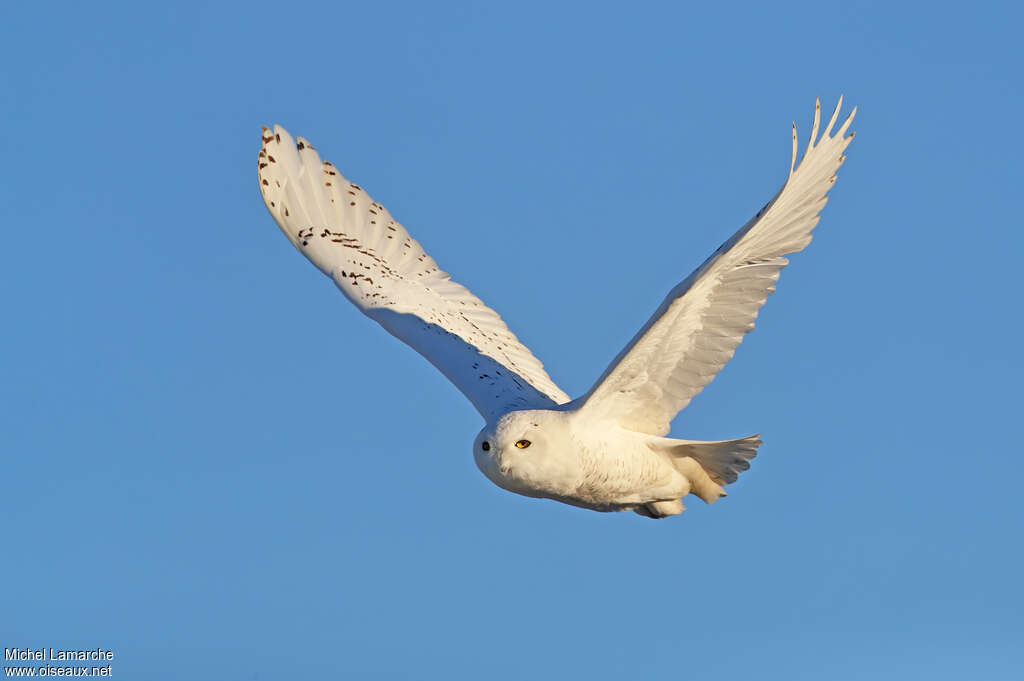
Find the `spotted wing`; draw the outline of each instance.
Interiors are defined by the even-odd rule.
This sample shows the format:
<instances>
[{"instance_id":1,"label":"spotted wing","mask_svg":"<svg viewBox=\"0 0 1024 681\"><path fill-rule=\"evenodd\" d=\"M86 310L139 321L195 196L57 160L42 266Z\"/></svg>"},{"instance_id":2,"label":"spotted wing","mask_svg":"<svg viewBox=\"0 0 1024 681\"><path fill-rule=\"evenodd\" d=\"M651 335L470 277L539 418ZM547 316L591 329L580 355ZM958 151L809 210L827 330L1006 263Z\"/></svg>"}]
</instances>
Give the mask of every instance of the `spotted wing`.
<instances>
[{"instance_id":1,"label":"spotted wing","mask_svg":"<svg viewBox=\"0 0 1024 681\"><path fill-rule=\"evenodd\" d=\"M539 360L516 338L497 313L485 305L466 288L452 280L392 216L360 187L347 181L330 162L322 162L314 148L300 136L295 142L284 129L276 125L273 131L264 128L258 160L259 183L266 206L280 228L293 245L336 284L353 304L398 338L415 349L447 376L487 420L514 409L548 408L568 401L568 396L550 379Z\"/></svg>"},{"instance_id":2,"label":"spotted wing","mask_svg":"<svg viewBox=\"0 0 1024 681\"><path fill-rule=\"evenodd\" d=\"M819 217L853 134L844 137L857 109L850 114L835 136L830 136L842 104L841 98L823 134L819 139L820 104L816 103L812 132L807 150L796 169L797 143L795 124L793 130L793 154L788 181L774 199L726 242L690 276L672 290L648 322L618 356L581 401L580 412L598 418L616 419L625 428L658 435L668 434L671 420L709 383L733 355L745 334L752 330L760 308L774 289L781 270L789 263L785 255L801 251L810 241Z\"/></svg>"}]
</instances>

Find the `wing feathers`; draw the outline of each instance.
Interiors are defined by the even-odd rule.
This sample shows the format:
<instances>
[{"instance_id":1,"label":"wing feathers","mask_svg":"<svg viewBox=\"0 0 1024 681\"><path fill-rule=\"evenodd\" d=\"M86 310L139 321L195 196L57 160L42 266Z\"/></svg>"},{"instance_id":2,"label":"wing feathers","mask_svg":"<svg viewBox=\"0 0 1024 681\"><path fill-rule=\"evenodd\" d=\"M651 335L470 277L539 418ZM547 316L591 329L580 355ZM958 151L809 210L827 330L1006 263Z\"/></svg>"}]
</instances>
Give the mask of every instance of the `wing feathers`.
<instances>
[{"instance_id":1,"label":"wing feathers","mask_svg":"<svg viewBox=\"0 0 1024 681\"><path fill-rule=\"evenodd\" d=\"M264 127L259 162L260 187L268 209L289 241L336 284L357 307L438 367L472 402L486 419L514 408L549 407L569 401L567 396L551 381L540 362L513 335L498 315L462 286L452 280L392 216L360 187L347 181L330 162L322 162L313 146L301 136L294 140L282 127L276 125L272 131Z\"/></svg>"},{"instance_id":2,"label":"wing feathers","mask_svg":"<svg viewBox=\"0 0 1024 681\"><path fill-rule=\"evenodd\" d=\"M552 407L569 399L551 380L540 363L513 335L498 315L462 286L452 280L390 214L357 185L348 182L330 162L322 162L310 143L278 127L264 129L259 161L260 184L266 205L286 237L318 268L333 279L353 304L439 367L488 419L512 409ZM789 255L808 245L853 134L847 135L856 107L832 136L843 103L841 98L820 136L821 104L816 100L810 138L799 165L797 131L793 125L791 166L786 184L773 199L685 280L675 287L646 324L578 403L580 412L616 420L625 427L658 435L667 434L671 420L721 369L753 326L761 307L772 291Z\"/></svg>"},{"instance_id":3,"label":"wing feathers","mask_svg":"<svg viewBox=\"0 0 1024 681\"><path fill-rule=\"evenodd\" d=\"M834 137L830 135L842 105L841 99L820 137L820 102L816 102L810 139L798 167L796 163L798 148L795 124L790 173L786 183L773 200L716 251L707 261L672 291L645 326L625 348L588 393L580 401L579 411L603 418L615 418L625 427L658 435L667 435L672 418L709 382L731 358L744 335L752 329L762 304L773 291L781 270L789 263L784 256L801 250L809 244L839 167L845 159L842 153L854 136L844 137L856 112L854 108Z\"/></svg>"}]
</instances>

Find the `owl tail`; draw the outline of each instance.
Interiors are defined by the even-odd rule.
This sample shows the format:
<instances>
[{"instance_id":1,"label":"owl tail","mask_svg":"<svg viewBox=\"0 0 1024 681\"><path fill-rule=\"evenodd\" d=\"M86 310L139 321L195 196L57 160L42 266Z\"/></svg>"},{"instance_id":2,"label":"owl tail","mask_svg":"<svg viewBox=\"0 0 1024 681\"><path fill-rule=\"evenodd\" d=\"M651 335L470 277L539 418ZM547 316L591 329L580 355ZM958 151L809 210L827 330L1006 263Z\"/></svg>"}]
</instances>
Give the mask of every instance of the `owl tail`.
<instances>
[{"instance_id":1,"label":"owl tail","mask_svg":"<svg viewBox=\"0 0 1024 681\"><path fill-rule=\"evenodd\" d=\"M740 473L749 469L751 460L756 456L758 447L763 443L758 434L739 439L723 441L693 441L679 440L676 450L680 455L693 457L702 466L714 482L720 485L730 484L736 481Z\"/></svg>"},{"instance_id":2,"label":"owl tail","mask_svg":"<svg viewBox=\"0 0 1024 681\"><path fill-rule=\"evenodd\" d=\"M727 493L721 488L736 481L739 474L750 468L750 460L756 456L758 447L763 443L757 434L745 438L723 441L694 441L664 438L659 438L654 448L668 454L676 468L690 480L692 487L691 492L706 502L711 503Z\"/></svg>"}]
</instances>

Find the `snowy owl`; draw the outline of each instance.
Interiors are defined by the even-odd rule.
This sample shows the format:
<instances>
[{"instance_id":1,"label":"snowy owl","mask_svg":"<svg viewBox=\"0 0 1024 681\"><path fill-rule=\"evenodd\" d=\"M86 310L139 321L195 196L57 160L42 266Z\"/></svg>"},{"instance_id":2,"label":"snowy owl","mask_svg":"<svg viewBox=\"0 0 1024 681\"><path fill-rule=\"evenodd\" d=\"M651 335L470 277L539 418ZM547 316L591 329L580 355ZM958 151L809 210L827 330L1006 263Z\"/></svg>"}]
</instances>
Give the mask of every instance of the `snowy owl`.
<instances>
[{"instance_id":1,"label":"snowy owl","mask_svg":"<svg viewBox=\"0 0 1024 681\"><path fill-rule=\"evenodd\" d=\"M683 512L683 498L691 493L710 504L725 494L723 488L748 468L761 442L758 436L712 442L667 438L671 421L727 363L756 318L791 255L808 245L853 133L845 137L857 108L832 136L842 104L842 97L820 138L820 103L816 102L810 140L798 166L796 124L788 179L774 198L668 295L647 322L585 394L573 400L552 381L541 364L507 327L500 316L444 271L391 215L359 186L348 181L301 136L295 140L282 127L264 128L257 172L264 202L283 234L365 314L430 360L473 404L487 423L473 441L474 461L485 476L500 487L525 496L550 499L597 511L631 511L656 519Z\"/></svg>"}]
</instances>

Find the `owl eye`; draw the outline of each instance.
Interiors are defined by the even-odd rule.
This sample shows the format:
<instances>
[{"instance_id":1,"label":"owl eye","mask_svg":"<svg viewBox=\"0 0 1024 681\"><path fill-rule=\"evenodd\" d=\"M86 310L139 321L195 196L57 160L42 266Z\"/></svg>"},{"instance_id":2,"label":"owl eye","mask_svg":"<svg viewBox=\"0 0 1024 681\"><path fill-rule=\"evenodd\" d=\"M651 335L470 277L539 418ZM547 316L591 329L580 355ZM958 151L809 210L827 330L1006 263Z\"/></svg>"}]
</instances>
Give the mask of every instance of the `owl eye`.
<instances>
[{"instance_id":1,"label":"owl eye","mask_svg":"<svg viewBox=\"0 0 1024 681\"><path fill-rule=\"evenodd\" d=\"M484 451L488 451L490 450L490 446L489 442L485 441L484 441L481 446Z\"/></svg>"},{"instance_id":2,"label":"owl eye","mask_svg":"<svg viewBox=\"0 0 1024 681\"><path fill-rule=\"evenodd\" d=\"M515 446L520 449L524 449L530 446L531 442L528 440L523 439L516 442Z\"/></svg>"}]
</instances>

